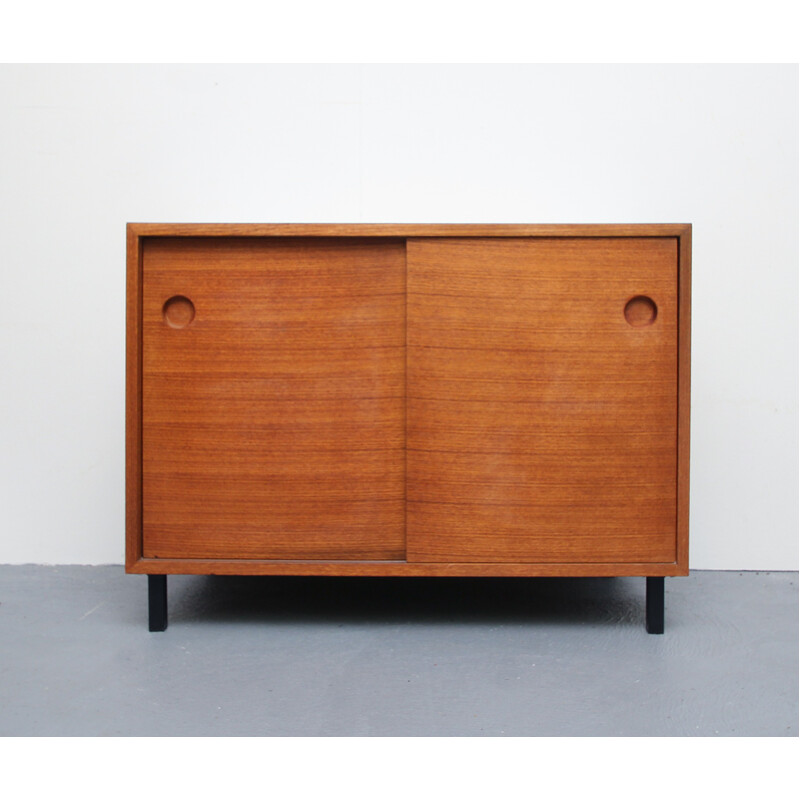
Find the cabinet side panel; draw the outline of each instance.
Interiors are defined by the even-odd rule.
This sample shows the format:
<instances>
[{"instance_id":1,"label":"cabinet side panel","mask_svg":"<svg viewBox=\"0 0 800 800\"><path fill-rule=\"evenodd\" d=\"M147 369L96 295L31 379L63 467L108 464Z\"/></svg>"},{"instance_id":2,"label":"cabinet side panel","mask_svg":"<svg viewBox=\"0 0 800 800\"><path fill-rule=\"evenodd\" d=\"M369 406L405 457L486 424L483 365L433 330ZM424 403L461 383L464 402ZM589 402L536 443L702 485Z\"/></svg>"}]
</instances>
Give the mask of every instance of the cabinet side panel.
<instances>
[{"instance_id":1,"label":"cabinet side panel","mask_svg":"<svg viewBox=\"0 0 800 800\"><path fill-rule=\"evenodd\" d=\"M410 240L408 247L408 559L415 562L670 563L676 560L677 379L677 238L598 239Z\"/></svg>"},{"instance_id":2,"label":"cabinet side panel","mask_svg":"<svg viewBox=\"0 0 800 800\"><path fill-rule=\"evenodd\" d=\"M678 553L677 560L684 574L688 574L689 569L690 455L690 426L691 336L691 226L687 226L680 236L679 243L679 333L678 454L677 549Z\"/></svg>"},{"instance_id":3,"label":"cabinet side panel","mask_svg":"<svg viewBox=\"0 0 800 800\"><path fill-rule=\"evenodd\" d=\"M147 240L144 255L143 339L143 438L144 556L148 558L335 559L396 559L405 557L405 242L394 240L227 238L156 238Z\"/></svg>"},{"instance_id":4,"label":"cabinet side panel","mask_svg":"<svg viewBox=\"0 0 800 800\"><path fill-rule=\"evenodd\" d=\"M142 471L141 448L141 311L141 254L140 239L129 224L127 231L126 281L126 500L126 568L130 570L142 555Z\"/></svg>"}]
</instances>

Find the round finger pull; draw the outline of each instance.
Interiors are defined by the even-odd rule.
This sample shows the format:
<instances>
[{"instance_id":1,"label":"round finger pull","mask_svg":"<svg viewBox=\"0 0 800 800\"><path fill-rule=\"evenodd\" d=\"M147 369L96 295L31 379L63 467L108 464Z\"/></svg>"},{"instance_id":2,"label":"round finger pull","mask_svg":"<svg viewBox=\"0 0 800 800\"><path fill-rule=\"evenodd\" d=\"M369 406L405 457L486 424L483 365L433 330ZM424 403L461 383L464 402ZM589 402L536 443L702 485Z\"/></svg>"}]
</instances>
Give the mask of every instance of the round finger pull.
<instances>
[{"instance_id":1,"label":"round finger pull","mask_svg":"<svg viewBox=\"0 0 800 800\"><path fill-rule=\"evenodd\" d=\"M634 327L642 327L650 325L654 323L656 319L658 311L655 303L651 298L641 295L631 298L626 305L624 311L624 315L627 322Z\"/></svg>"},{"instance_id":2,"label":"round finger pull","mask_svg":"<svg viewBox=\"0 0 800 800\"><path fill-rule=\"evenodd\" d=\"M181 295L177 295L170 298L164 303L163 310L163 316L166 323L172 328L179 329L187 327L192 321L195 315L195 309L191 299Z\"/></svg>"}]
</instances>

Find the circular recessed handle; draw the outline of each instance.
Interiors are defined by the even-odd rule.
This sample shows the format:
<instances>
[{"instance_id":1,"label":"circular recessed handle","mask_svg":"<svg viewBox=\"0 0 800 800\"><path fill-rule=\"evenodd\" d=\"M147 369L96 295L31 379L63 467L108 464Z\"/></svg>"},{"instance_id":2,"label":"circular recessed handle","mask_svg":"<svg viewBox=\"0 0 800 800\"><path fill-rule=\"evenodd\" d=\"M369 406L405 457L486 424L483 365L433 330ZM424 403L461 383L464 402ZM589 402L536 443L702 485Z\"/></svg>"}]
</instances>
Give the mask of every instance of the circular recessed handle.
<instances>
[{"instance_id":1,"label":"circular recessed handle","mask_svg":"<svg viewBox=\"0 0 800 800\"><path fill-rule=\"evenodd\" d=\"M190 299L182 295L176 295L167 299L163 306L163 317L167 325L173 328L178 329L187 327L192 321L195 315L195 309L194 305Z\"/></svg>"},{"instance_id":2,"label":"circular recessed handle","mask_svg":"<svg viewBox=\"0 0 800 800\"><path fill-rule=\"evenodd\" d=\"M656 304L651 298L643 295L639 295L630 299L625 306L624 311L624 315L627 322L634 327L643 327L648 326L654 323L656 319L658 311Z\"/></svg>"}]
</instances>

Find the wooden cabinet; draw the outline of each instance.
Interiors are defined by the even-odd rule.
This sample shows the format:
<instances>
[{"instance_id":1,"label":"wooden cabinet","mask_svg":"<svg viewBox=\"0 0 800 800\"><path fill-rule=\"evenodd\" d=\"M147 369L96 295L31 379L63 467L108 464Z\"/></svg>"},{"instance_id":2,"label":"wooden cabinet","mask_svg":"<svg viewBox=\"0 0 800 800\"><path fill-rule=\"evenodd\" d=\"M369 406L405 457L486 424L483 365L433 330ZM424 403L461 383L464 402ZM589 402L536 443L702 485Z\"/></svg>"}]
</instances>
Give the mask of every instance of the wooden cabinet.
<instances>
[{"instance_id":1,"label":"wooden cabinet","mask_svg":"<svg viewBox=\"0 0 800 800\"><path fill-rule=\"evenodd\" d=\"M151 630L165 627L167 573L442 576L648 576L648 628L663 627L663 577L688 574L690 225L527 226L333 225L186 225L130 224L128 230L127 457L127 571L151 575Z\"/></svg>"}]
</instances>

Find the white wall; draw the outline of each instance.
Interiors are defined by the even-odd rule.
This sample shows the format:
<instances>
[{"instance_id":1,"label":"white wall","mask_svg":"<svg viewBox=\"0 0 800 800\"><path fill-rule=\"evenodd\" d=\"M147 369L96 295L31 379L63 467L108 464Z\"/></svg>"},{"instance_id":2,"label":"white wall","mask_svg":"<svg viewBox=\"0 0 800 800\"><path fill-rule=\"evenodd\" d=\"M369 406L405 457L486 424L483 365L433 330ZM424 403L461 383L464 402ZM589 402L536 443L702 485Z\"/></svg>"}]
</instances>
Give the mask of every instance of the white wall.
<instances>
[{"instance_id":1,"label":"white wall","mask_svg":"<svg viewBox=\"0 0 800 800\"><path fill-rule=\"evenodd\" d=\"M690 222L694 224L691 567L701 569L797 569L798 537L798 69L792 66L5 66L0 71L0 563L122 563L124 550L124 362L125 222L130 221L243 222Z\"/></svg>"}]
</instances>

